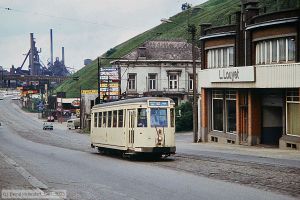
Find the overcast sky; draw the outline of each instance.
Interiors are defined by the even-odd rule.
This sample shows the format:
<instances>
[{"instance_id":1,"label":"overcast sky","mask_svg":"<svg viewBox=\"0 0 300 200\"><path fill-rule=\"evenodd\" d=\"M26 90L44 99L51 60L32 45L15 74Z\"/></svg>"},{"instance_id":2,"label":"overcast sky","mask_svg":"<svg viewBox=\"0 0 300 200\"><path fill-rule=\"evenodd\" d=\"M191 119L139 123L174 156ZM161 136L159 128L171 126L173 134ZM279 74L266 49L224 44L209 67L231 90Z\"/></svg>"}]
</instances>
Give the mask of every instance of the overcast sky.
<instances>
[{"instance_id":1,"label":"overcast sky","mask_svg":"<svg viewBox=\"0 0 300 200\"><path fill-rule=\"evenodd\" d=\"M61 57L61 47L65 46L65 62L68 67L73 67L77 70L83 67L83 60L87 58L94 59L111 48L159 24L161 18L168 18L181 11L181 5L187 0L49 0L0 0L0 65L7 69L14 65L18 67L21 65L30 47L30 32L34 33L37 47L42 49L40 56L41 60L46 64L50 57L50 28L53 28L54 48L54 57ZM203 3L206 0L190 0L186 2L196 5ZM27 61L25 68L28 66Z\"/></svg>"}]
</instances>

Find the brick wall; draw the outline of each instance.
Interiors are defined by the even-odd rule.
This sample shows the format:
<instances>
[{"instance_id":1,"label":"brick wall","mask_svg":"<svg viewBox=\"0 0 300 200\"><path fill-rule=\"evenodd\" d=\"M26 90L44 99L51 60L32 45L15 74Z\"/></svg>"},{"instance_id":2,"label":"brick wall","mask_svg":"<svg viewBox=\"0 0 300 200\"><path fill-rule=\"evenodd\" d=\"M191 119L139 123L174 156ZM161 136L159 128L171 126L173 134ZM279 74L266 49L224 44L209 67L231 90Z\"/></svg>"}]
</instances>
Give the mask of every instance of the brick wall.
<instances>
[{"instance_id":1,"label":"brick wall","mask_svg":"<svg viewBox=\"0 0 300 200\"><path fill-rule=\"evenodd\" d=\"M281 27L275 26L277 27L272 27L265 29L261 29L254 31L253 32L252 36L253 40L255 40L261 38L266 38L270 37L281 36L287 34L296 34L297 32L297 31L296 27L290 26L286 26L287 25L283 26L279 26Z\"/></svg>"},{"instance_id":2,"label":"brick wall","mask_svg":"<svg viewBox=\"0 0 300 200\"><path fill-rule=\"evenodd\" d=\"M205 42L205 48L208 48L221 46L232 45L233 47L235 43L235 39L232 37L228 37L224 38L224 37L222 38L218 38L209 40Z\"/></svg>"}]
</instances>

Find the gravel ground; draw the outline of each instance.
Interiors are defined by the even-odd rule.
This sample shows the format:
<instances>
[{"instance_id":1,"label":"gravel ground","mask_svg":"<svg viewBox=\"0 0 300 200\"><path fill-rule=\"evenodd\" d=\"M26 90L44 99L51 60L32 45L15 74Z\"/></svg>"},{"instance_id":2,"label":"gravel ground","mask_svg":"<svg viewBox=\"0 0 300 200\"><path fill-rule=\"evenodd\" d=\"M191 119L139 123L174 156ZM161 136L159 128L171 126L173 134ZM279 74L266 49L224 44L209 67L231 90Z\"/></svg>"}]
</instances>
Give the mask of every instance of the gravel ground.
<instances>
[{"instance_id":1,"label":"gravel ground","mask_svg":"<svg viewBox=\"0 0 300 200\"><path fill-rule=\"evenodd\" d=\"M202 156L188 155L179 153L172 158L167 159L163 161L153 163L154 165L183 171L207 177L242 184L261 189L294 196L300 198L300 168L295 168L277 165L260 164L253 162L245 162L220 159L221 158L213 158Z\"/></svg>"}]
</instances>

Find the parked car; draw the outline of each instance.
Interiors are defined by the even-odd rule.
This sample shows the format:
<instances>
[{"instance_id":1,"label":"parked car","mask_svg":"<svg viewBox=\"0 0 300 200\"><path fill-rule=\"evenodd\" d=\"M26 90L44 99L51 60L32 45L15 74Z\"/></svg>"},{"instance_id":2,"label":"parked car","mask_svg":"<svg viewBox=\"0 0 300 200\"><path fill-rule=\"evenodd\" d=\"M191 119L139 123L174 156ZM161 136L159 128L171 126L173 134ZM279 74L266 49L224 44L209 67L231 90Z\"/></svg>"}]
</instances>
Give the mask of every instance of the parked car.
<instances>
[{"instance_id":1,"label":"parked car","mask_svg":"<svg viewBox=\"0 0 300 200\"><path fill-rule=\"evenodd\" d=\"M53 130L53 125L54 124L45 122L44 124L43 122L43 130Z\"/></svg>"},{"instance_id":2,"label":"parked car","mask_svg":"<svg viewBox=\"0 0 300 200\"><path fill-rule=\"evenodd\" d=\"M67 122L67 127L69 130L74 129L76 129L80 127L80 118L76 118L74 119L69 119Z\"/></svg>"},{"instance_id":3,"label":"parked car","mask_svg":"<svg viewBox=\"0 0 300 200\"><path fill-rule=\"evenodd\" d=\"M48 116L47 118L47 122L54 122L54 117L52 116Z\"/></svg>"}]
</instances>

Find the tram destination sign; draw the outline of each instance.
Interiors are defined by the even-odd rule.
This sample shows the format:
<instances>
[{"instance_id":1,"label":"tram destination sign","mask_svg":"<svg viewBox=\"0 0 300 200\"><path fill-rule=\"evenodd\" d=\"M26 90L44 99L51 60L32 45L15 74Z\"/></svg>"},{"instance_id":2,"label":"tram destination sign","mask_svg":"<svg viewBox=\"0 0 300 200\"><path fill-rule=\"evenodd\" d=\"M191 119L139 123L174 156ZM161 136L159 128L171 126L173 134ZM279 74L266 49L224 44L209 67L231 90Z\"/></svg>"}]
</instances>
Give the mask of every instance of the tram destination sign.
<instances>
[{"instance_id":1,"label":"tram destination sign","mask_svg":"<svg viewBox=\"0 0 300 200\"><path fill-rule=\"evenodd\" d=\"M165 107L169 106L169 102L167 101L149 101L148 103L149 107Z\"/></svg>"}]
</instances>

